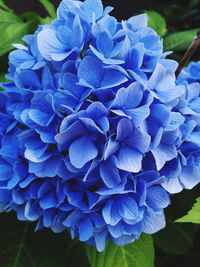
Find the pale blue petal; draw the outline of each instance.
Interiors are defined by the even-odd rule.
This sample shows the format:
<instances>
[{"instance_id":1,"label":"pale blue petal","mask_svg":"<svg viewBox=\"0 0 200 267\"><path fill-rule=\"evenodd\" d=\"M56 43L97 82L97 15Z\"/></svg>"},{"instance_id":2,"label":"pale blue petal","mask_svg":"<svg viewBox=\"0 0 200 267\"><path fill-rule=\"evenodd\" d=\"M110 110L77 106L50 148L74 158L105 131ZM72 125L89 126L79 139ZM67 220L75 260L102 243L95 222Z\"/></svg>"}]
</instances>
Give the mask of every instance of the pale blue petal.
<instances>
[{"instance_id":1,"label":"pale blue petal","mask_svg":"<svg viewBox=\"0 0 200 267\"><path fill-rule=\"evenodd\" d=\"M144 218L142 222L142 230L143 232L148 234L152 234L164 228L166 224L165 219L164 212L162 211L159 213L150 213L146 212L144 215Z\"/></svg>"},{"instance_id":2,"label":"pale blue petal","mask_svg":"<svg viewBox=\"0 0 200 267\"><path fill-rule=\"evenodd\" d=\"M87 162L95 158L98 154L98 150L96 146L92 140L87 136L83 136L79 138L72 143L69 148L69 153L70 161L74 167L78 168L82 168Z\"/></svg>"},{"instance_id":3,"label":"pale blue petal","mask_svg":"<svg viewBox=\"0 0 200 267\"><path fill-rule=\"evenodd\" d=\"M167 193L162 187L158 186L152 186L148 188L147 193L147 197L146 202L149 207L156 211L160 211L159 210L167 207L170 203L169 195Z\"/></svg>"},{"instance_id":4,"label":"pale blue petal","mask_svg":"<svg viewBox=\"0 0 200 267\"><path fill-rule=\"evenodd\" d=\"M51 54L59 54L65 51L66 49L66 44L60 42L57 37L56 35L56 31L52 28L46 28L39 32L39 33L37 37L38 43L38 48L42 56L46 59L50 61L51 61Z\"/></svg>"},{"instance_id":5,"label":"pale blue petal","mask_svg":"<svg viewBox=\"0 0 200 267\"><path fill-rule=\"evenodd\" d=\"M117 155L117 167L122 170L131 172L136 173L140 171L141 170L142 154L139 152L135 150L128 147L121 147Z\"/></svg>"}]
</instances>

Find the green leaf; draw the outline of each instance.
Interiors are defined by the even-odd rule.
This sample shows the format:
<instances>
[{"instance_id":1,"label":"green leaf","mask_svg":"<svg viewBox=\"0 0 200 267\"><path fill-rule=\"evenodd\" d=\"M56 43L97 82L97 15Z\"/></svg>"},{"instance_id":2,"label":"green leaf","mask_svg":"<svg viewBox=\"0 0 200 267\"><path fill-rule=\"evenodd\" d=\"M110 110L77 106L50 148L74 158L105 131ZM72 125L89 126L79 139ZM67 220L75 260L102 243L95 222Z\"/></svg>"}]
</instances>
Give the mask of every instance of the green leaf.
<instances>
[{"instance_id":1,"label":"green leaf","mask_svg":"<svg viewBox=\"0 0 200 267\"><path fill-rule=\"evenodd\" d=\"M46 18L42 18L41 16L40 21L41 26L42 25L47 24L51 24L52 20L52 18L48 16Z\"/></svg>"},{"instance_id":2,"label":"green leaf","mask_svg":"<svg viewBox=\"0 0 200 267\"><path fill-rule=\"evenodd\" d=\"M26 34L27 34L27 32L29 25L28 23L24 23L14 22L16 23L10 22L0 22L0 30L1 34L0 43L0 56L13 49L12 45L10 44L21 42L22 37Z\"/></svg>"},{"instance_id":3,"label":"green leaf","mask_svg":"<svg viewBox=\"0 0 200 267\"><path fill-rule=\"evenodd\" d=\"M4 82L8 82L8 81L5 77L5 73L1 74L0 75L0 83ZM1 91L1 87L0 89Z\"/></svg>"},{"instance_id":4,"label":"green leaf","mask_svg":"<svg viewBox=\"0 0 200 267\"><path fill-rule=\"evenodd\" d=\"M2 9L0 9L0 30L1 34L0 43L0 56L13 49L11 45L13 43L19 42L23 36L23 35L27 33L28 29L28 24L23 23L23 21L17 16L14 13L5 11Z\"/></svg>"},{"instance_id":5,"label":"green leaf","mask_svg":"<svg viewBox=\"0 0 200 267\"><path fill-rule=\"evenodd\" d=\"M84 247L84 244L77 239L73 240L70 240L69 244L68 244L66 257L67 259L67 263L66 267L79 267L80 265L84 267L90 267L90 265L87 258ZM77 255L77 251L78 253L78 258ZM59 265L58 267L60 267Z\"/></svg>"},{"instance_id":6,"label":"green leaf","mask_svg":"<svg viewBox=\"0 0 200 267\"><path fill-rule=\"evenodd\" d=\"M12 10L6 6L3 0L0 0L0 7L7 11L11 11L12 13Z\"/></svg>"},{"instance_id":7,"label":"green leaf","mask_svg":"<svg viewBox=\"0 0 200 267\"><path fill-rule=\"evenodd\" d=\"M195 225L189 224L179 225L170 220L167 220L166 226L164 229L157 233L153 235L154 240L157 246L158 246L164 251L170 254L179 255L186 253L189 249L193 247L193 241L195 234L198 229Z\"/></svg>"},{"instance_id":8,"label":"green leaf","mask_svg":"<svg viewBox=\"0 0 200 267\"><path fill-rule=\"evenodd\" d=\"M96 248L88 245L85 246L87 255L90 263L91 267L154 267L154 252L153 243L151 235L142 234L139 240L135 241L130 244L122 246L118 246L111 242L107 242L105 250L101 253L97 252Z\"/></svg>"},{"instance_id":9,"label":"green leaf","mask_svg":"<svg viewBox=\"0 0 200 267\"><path fill-rule=\"evenodd\" d=\"M146 15L147 13L148 19L148 26L155 30L160 37L163 37L166 33L167 31L165 19L158 13L154 11L145 11Z\"/></svg>"},{"instance_id":10,"label":"green leaf","mask_svg":"<svg viewBox=\"0 0 200 267\"><path fill-rule=\"evenodd\" d=\"M13 13L5 11L1 9L0 10L0 22L22 22L20 18Z\"/></svg>"},{"instance_id":11,"label":"green leaf","mask_svg":"<svg viewBox=\"0 0 200 267\"><path fill-rule=\"evenodd\" d=\"M192 208L188 213L188 214L176 220L175 222L183 222L181 223L189 222L193 223L200 224L200 197L196 199L196 203L194 204Z\"/></svg>"},{"instance_id":12,"label":"green leaf","mask_svg":"<svg viewBox=\"0 0 200 267\"><path fill-rule=\"evenodd\" d=\"M187 50L190 45L191 44L199 29L195 29L191 30L178 32L173 33L164 38L164 43L163 43L165 52L167 50L171 50L180 51Z\"/></svg>"},{"instance_id":13,"label":"green leaf","mask_svg":"<svg viewBox=\"0 0 200 267\"><path fill-rule=\"evenodd\" d=\"M52 20L52 18L48 17L44 18L40 17L37 13L33 12L25 12L20 15L20 17L23 21L27 21L29 25L28 30L28 34L33 33L37 30L38 26L39 25L50 24Z\"/></svg>"},{"instance_id":14,"label":"green leaf","mask_svg":"<svg viewBox=\"0 0 200 267\"><path fill-rule=\"evenodd\" d=\"M181 192L177 194L172 195L171 198L171 205L170 205L165 209L165 213L166 217L171 219L171 221L173 221L185 215L187 211L191 209L192 206L196 199L197 198L199 197L200 188L200 184L199 184L196 186L191 190L187 190L185 189Z\"/></svg>"},{"instance_id":15,"label":"green leaf","mask_svg":"<svg viewBox=\"0 0 200 267\"><path fill-rule=\"evenodd\" d=\"M53 20L54 19L56 18L56 11L54 5L48 0L39 0L39 1L44 7L47 11Z\"/></svg>"},{"instance_id":16,"label":"green leaf","mask_svg":"<svg viewBox=\"0 0 200 267\"><path fill-rule=\"evenodd\" d=\"M188 7L191 8L195 7L199 2L199 0L190 0L189 3Z\"/></svg>"},{"instance_id":17,"label":"green leaf","mask_svg":"<svg viewBox=\"0 0 200 267\"><path fill-rule=\"evenodd\" d=\"M70 266L71 267L75 267L79 266L80 262L85 267L89 266L86 256L84 254L84 249L83 245L79 242L71 240L66 233L55 234L50 230L47 229L41 230L35 233L34 228L35 224L32 222L21 222L17 221L14 213L7 214L0 214L0 267L56 267L54 266L62 267ZM77 262L74 258L75 258L81 261Z\"/></svg>"}]
</instances>

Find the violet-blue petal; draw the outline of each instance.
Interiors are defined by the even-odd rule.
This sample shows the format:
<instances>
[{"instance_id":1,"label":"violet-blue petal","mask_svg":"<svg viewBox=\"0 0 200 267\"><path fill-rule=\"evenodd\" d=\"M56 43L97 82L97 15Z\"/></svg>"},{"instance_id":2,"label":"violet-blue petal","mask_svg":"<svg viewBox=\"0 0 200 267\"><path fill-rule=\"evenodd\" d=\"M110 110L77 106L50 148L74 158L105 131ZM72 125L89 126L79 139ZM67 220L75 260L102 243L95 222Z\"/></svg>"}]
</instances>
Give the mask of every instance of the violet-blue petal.
<instances>
[{"instance_id":1,"label":"violet-blue petal","mask_svg":"<svg viewBox=\"0 0 200 267\"><path fill-rule=\"evenodd\" d=\"M115 157L111 156L105 161L101 163L100 168L100 174L102 179L107 187L112 188L116 186L121 182L121 178L119 172L119 171L116 166L116 161Z\"/></svg>"},{"instance_id":2,"label":"violet-blue petal","mask_svg":"<svg viewBox=\"0 0 200 267\"><path fill-rule=\"evenodd\" d=\"M93 232L93 225L90 219L86 217L87 218L85 218L80 221L78 229L79 229L79 237L80 241L86 241L92 236Z\"/></svg>"}]
</instances>

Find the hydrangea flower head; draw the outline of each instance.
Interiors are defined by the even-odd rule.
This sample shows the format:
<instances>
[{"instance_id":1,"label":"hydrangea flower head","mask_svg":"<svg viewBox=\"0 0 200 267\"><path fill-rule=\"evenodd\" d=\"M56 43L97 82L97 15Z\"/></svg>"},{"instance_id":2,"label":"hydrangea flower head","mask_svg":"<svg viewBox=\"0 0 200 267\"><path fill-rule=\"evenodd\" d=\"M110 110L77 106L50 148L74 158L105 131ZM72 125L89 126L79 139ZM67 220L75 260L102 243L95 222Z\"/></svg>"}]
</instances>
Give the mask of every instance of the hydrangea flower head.
<instances>
[{"instance_id":1,"label":"hydrangea flower head","mask_svg":"<svg viewBox=\"0 0 200 267\"><path fill-rule=\"evenodd\" d=\"M189 63L188 66L183 69L178 78L178 80L179 82L186 81L189 83L199 82L200 80L200 62L193 62L193 61Z\"/></svg>"},{"instance_id":2,"label":"hydrangea flower head","mask_svg":"<svg viewBox=\"0 0 200 267\"><path fill-rule=\"evenodd\" d=\"M47 226L55 232L69 231L72 237L96 246L100 252L104 249L106 240L110 240L119 245L127 244L139 238L141 233L155 233L165 226L164 208L170 204L169 194L179 192L184 188L190 189L200 181L200 169L199 158L200 152L198 139L200 126L198 102L200 89L198 83L189 84L176 84L174 72L177 66L176 62L166 59L162 49L162 42L157 34L147 26L147 18L145 14L133 17L126 21L119 22L108 13L113 9L109 7L104 9L100 0L89 0L83 1L63 0L58 8L57 17L50 25L40 26L34 35L24 37L27 46L16 45L18 49L9 54L9 73L7 77L12 81L2 84L4 90L0 96L0 202L2 211L15 210L19 220L38 221L36 230Z\"/></svg>"}]
</instances>

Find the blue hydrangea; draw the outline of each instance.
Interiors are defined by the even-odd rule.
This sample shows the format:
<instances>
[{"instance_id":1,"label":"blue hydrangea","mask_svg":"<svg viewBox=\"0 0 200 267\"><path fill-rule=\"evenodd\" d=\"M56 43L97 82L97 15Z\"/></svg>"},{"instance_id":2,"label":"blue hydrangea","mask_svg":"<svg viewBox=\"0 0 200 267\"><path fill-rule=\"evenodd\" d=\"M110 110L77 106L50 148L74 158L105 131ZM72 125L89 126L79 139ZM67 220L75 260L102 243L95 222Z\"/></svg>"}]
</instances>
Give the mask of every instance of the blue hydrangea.
<instances>
[{"instance_id":1,"label":"blue hydrangea","mask_svg":"<svg viewBox=\"0 0 200 267\"><path fill-rule=\"evenodd\" d=\"M175 78L176 62L165 58L168 53L163 53L162 42L157 34L147 26L147 16L143 14L133 17L126 21L119 22L108 13L113 9L109 7L104 9L100 0L88 0L82 1L63 0L58 8L57 17L50 25L40 26L34 35L26 36L24 40L28 46L14 45L18 48L9 54L9 82L1 85L4 90L0 94L0 195L1 211L15 210L19 220L38 221L36 230L46 227L51 228L55 233L68 230L72 237L96 246L100 252L104 249L106 240L110 240L119 245L127 244L139 238L141 233L155 233L165 226L164 210L170 203L170 194L179 192L184 188L190 189L200 182L200 111L199 107L200 83L177 83Z\"/></svg>"},{"instance_id":2,"label":"blue hydrangea","mask_svg":"<svg viewBox=\"0 0 200 267\"><path fill-rule=\"evenodd\" d=\"M189 63L188 66L183 69L180 74L178 78L178 80L179 82L186 81L189 83L200 82L200 62L193 62L193 61Z\"/></svg>"}]
</instances>

